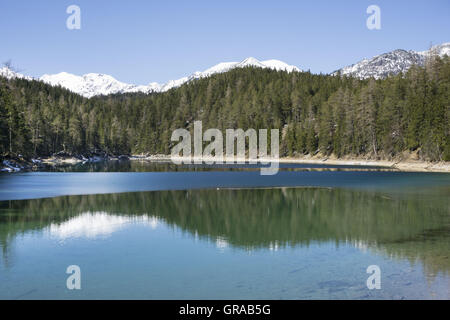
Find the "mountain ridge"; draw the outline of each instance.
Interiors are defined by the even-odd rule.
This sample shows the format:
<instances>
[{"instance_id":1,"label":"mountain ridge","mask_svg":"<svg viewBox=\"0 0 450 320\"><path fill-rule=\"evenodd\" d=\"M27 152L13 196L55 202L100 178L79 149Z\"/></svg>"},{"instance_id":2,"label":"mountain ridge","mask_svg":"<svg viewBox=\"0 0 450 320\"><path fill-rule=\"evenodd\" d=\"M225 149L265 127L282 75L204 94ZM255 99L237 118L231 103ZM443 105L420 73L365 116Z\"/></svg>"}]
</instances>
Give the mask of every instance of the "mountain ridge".
<instances>
[{"instance_id":1,"label":"mountain ridge","mask_svg":"<svg viewBox=\"0 0 450 320\"><path fill-rule=\"evenodd\" d=\"M210 76L217 73L223 73L235 68L241 68L250 66L262 68L268 68L280 71L285 71L290 72L295 71L299 72L302 70L297 67L275 59L260 61L253 57L249 57L239 62L222 62L211 67L202 72L197 71L187 76L161 84L156 82L151 82L147 85L139 85L124 83L107 74L95 73L90 73L79 76L66 72L62 72L55 74L45 74L37 79L53 86L61 86L71 91L88 98L99 95L107 95L111 94L141 92L145 93L156 92L164 92L190 81ZM9 79L14 78L23 78L31 81L33 78L16 72L6 67L0 68L0 74Z\"/></svg>"},{"instance_id":2,"label":"mountain ridge","mask_svg":"<svg viewBox=\"0 0 450 320\"><path fill-rule=\"evenodd\" d=\"M205 78L217 73L221 73L229 71L235 68L241 68L250 66L262 68L267 68L279 71L296 72L301 72L302 70L294 65L290 65L282 61L274 59L260 61L253 57L249 57L239 62L221 62L203 71L197 71L187 76L164 83L151 82L146 85L142 85L130 84L119 81L110 75L98 73L90 73L79 76L65 72L61 72L56 74L45 74L39 78L35 78L53 86L60 86L88 98L99 95L103 95L140 92L144 93L157 92L164 92L196 79ZM376 79L381 79L394 74L404 73L413 65L423 66L428 56L432 53L441 56L450 55L450 41L439 45L433 46L430 50L424 51L418 51L398 49L375 56L369 59L363 59L356 63L342 68L329 74L332 75L343 75L352 76L363 79L372 77ZM14 71L7 67L4 67L0 69L0 75L9 79L14 78L21 78L29 80L35 79Z\"/></svg>"},{"instance_id":3,"label":"mountain ridge","mask_svg":"<svg viewBox=\"0 0 450 320\"><path fill-rule=\"evenodd\" d=\"M339 75L337 74L353 76L362 79L371 78L380 79L385 78L390 75L396 75L401 72L404 73L413 65L424 66L427 58L430 54L435 54L441 57L445 55L450 55L450 42L434 46L430 50L424 51L418 51L398 49L375 56L369 59L363 59L356 63L342 68L331 73L333 75Z\"/></svg>"}]
</instances>

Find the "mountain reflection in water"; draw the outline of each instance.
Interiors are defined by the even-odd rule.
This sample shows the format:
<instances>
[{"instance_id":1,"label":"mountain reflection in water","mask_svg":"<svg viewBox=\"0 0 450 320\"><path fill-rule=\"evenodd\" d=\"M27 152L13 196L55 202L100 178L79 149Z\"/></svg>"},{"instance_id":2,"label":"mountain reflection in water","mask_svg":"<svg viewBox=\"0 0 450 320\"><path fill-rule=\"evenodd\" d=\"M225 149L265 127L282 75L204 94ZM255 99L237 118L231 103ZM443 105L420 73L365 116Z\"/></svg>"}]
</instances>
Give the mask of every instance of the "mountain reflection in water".
<instances>
[{"instance_id":1,"label":"mountain reflection in water","mask_svg":"<svg viewBox=\"0 0 450 320\"><path fill-rule=\"evenodd\" d=\"M13 249L12 243L17 236L33 232L47 232L53 237L61 239L77 237L93 238L98 237L107 237L113 233L132 224L147 225L150 231L161 224L179 229L193 237L213 242L219 248L233 247L241 250L277 249L286 247L307 246L313 243L335 242L337 246L344 243L353 245L361 250L373 250L394 259L406 259L412 262L420 262L429 277L441 273L448 276L450 271L450 231L449 198L431 194L386 194L381 192L318 188L279 188L275 189L204 190L168 191L71 196L30 200L0 201L0 244L5 262Z\"/></svg>"}]
</instances>

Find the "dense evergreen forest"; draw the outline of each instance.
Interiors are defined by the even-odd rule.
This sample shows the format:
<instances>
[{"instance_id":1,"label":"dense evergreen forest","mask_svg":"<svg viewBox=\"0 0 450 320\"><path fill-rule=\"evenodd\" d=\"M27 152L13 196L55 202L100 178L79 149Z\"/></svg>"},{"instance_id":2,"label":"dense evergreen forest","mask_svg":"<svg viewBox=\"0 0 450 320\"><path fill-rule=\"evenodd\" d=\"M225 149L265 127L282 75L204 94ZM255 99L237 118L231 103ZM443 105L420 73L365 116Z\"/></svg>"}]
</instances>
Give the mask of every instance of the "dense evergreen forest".
<instances>
[{"instance_id":1,"label":"dense evergreen forest","mask_svg":"<svg viewBox=\"0 0 450 320\"><path fill-rule=\"evenodd\" d=\"M314 154L392 159L408 151L416 151L421 159L437 161L450 159L450 57L430 59L425 67L413 67L406 73L380 80L359 80L355 78L294 72L290 73L258 68L242 68L194 81L163 93L117 95L87 99L62 88L50 86L38 81L0 78L0 152L1 156L20 155L27 157L47 156L60 151L75 154L106 152L110 154L169 154L172 146L170 139L173 130L179 128L192 129L194 120L203 120L203 129L216 128L224 130L228 128L280 129L280 156L295 156Z\"/></svg>"}]
</instances>

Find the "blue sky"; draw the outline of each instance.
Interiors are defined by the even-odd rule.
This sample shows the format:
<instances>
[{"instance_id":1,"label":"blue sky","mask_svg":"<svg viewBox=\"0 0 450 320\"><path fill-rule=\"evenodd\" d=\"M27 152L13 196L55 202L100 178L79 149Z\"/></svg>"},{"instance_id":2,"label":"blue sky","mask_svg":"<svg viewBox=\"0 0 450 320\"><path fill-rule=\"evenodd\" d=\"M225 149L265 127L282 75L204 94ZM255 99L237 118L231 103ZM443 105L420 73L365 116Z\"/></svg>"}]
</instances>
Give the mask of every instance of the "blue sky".
<instances>
[{"instance_id":1,"label":"blue sky","mask_svg":"<svg viewBox=\"0 0 450 320\"><path fill-rule=\"evenodd\" d=\"M316 73L333 71L341 67L378 54L398 48L418 50L426 50L431 43L436 44L450 41L450 0L406 1L355 0L267 1L195 1L146 1L60 0L46 1L0 0L0 62L11 59L14 65L25 74L35 76L64 71L80 75L85 73L94 72L110 74L122 82L146 84L152 81L163 82L203 70L221 61L239 61L250 56L260 59L278 59ZM66 26L66 8L73 3L81 8L81 30L68 30ZM381 30L370 30L366 28L367 8L371 3L381 7Z\"/></svg>"}]
</instances>

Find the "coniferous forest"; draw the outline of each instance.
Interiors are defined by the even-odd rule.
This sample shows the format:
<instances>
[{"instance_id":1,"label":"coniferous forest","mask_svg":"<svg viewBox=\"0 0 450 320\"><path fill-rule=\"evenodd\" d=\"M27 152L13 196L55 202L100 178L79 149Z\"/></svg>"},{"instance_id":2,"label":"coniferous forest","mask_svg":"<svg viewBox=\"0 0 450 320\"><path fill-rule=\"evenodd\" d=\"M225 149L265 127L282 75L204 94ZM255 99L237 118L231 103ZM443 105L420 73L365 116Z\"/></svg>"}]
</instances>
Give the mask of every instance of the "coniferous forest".
<instances>
[{"instance_id":1,"label":"coniferous forest","mask_svg":"<svg viewBox=\"0 0 450 320\"><path fill-rule=\"evenodd\" d=\"M380 80L313 74L309 72L283 72L257 68L243 68L193 81L163 93L112 95L87 99L60 87L53 87L38 81L0 78L0 152L2 156L20 155L28 157L48 156L61 151L71 154L85 154L104 151L109 154L170 154L172 131L178 128L192 129L194 120L203 120L203 129L214 128L224 130L229 128L280 129L280 156L299 156L309 154L362 157L377 159L390 159L398 157L405 152L417 152L421 160L450 161L450 57L430 59L425 67L411 67L407 73Z\"/></svg>"}]
</instances>

